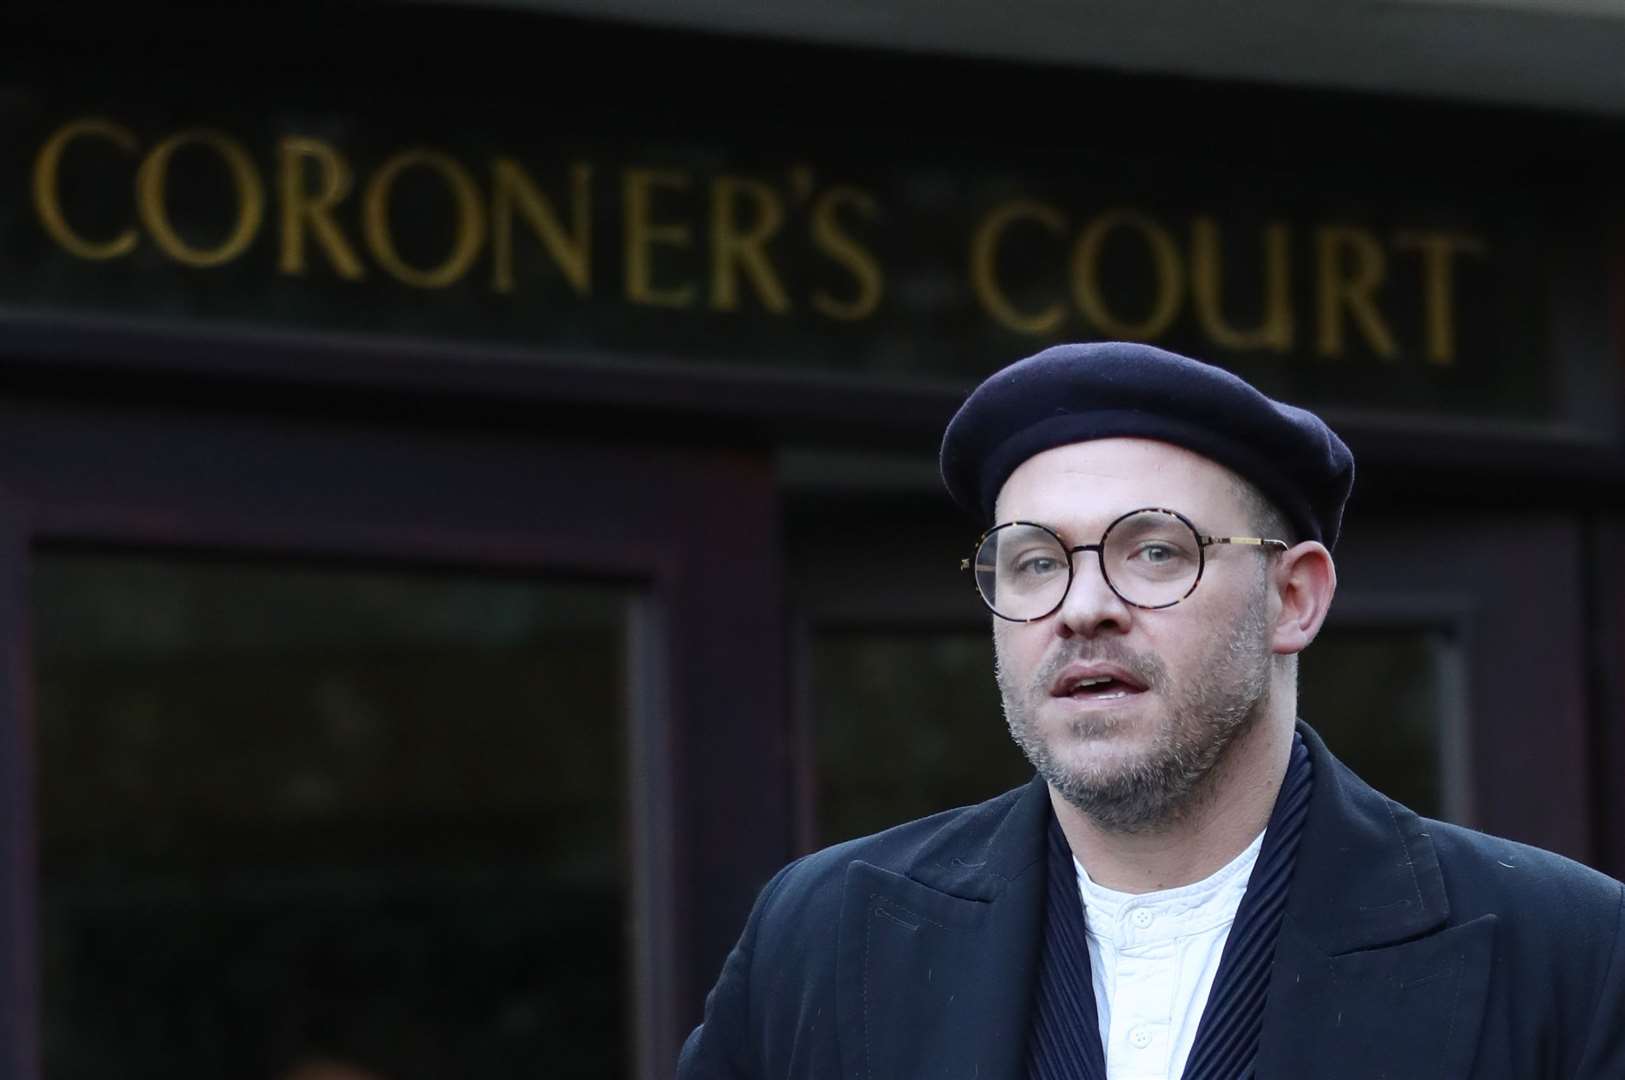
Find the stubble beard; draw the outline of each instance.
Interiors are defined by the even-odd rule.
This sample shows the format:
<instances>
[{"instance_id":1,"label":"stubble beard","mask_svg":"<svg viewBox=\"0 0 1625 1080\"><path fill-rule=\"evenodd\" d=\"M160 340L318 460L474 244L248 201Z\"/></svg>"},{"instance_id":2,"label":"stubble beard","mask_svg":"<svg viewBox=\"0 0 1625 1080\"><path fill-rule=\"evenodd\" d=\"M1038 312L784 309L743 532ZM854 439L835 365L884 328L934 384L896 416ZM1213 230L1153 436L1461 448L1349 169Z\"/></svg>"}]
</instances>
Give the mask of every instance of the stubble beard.
<instances>
[{"instance_id":1,"label":"stubble beard","mask_svg":"<svg viewBox=\"0 0 1625 1080\"><path fill-rule=\"evenodd\" d=\"M1042 665L1025 687L1012 686L995 637L995 671L1011 736L1041 777L1064 799L1103 830L1128 834L1162 831L1186 818L1210 796L1223 773L1228 752L1269 710L1270 651L1263 603L1248 603L1246 616L1226 634L1218 635L1184 686L1173 686L1165 664L1153 654L1133 652L1114 640L1073 638ZM1108 662L1122 666L1166 705L1149 749L1118 766L1063 765L1035 724L1035 709L1050 697L1049 689L1065 665L1080 661ZM1061 736L1075 742L1101 737L1122 721L1105 714L1076 717Z\"/></svg>"}]
</instances>

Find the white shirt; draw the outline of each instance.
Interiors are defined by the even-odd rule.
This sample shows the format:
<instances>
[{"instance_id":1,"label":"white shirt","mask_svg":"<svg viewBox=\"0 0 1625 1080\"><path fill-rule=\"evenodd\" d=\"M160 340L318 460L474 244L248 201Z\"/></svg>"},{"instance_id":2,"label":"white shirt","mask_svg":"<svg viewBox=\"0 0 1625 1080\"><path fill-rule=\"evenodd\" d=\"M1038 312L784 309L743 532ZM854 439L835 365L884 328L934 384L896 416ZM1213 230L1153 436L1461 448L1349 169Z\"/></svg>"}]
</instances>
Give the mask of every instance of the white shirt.
<instances>
[{"instance_id":1,"label":"white shirt","mask_svg":"<svg viewBox=\"0 0 1625 1080\"><path fill-rule=\"evenodd\" d=\"M1122 893L1096 884L1074 858L1085 917L1091 971L1108 1080L1177 1080L1184 1070L1222 955L1223 949L1262 844L1262 832L1241 854L1209 877L1184 887L1143 894Z\"/></svg>"}]
</instances>

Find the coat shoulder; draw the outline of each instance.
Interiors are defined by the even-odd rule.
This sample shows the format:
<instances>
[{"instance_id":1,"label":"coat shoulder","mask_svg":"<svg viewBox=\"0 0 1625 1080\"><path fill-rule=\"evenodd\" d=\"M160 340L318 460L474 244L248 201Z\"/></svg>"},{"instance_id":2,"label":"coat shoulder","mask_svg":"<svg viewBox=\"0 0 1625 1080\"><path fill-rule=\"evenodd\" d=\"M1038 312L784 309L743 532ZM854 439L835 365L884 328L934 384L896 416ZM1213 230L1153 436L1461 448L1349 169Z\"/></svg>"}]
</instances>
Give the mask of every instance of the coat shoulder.
<instances>
[{"instance_id":1,"label":"coat shoulder","mask_svg":"<svg viewBox=\"0 0 1625 1080\"><path fill-rule=\"evenodd\" d=\"M836 1076L841 1071L835 990L847 878L855 865L863 864L896 876L958 888L981 879L999 882L1001 873L1023 856L1011 857L1011 849L1038 848L1041 784L1021 788L976 805L943 812L807 854L785 867L762 889L741 937L708 999L704 1021L685 1044L678 1071L679 1078L755 1078L768 1075ZM1023 835L1030 843L1007 843ZM973 868L956 879L952 871Z\"/></svg>"},{"instance_id":2,"label":"coat shoulder","mask_svg":"<svg viewBox=\"0 0 1625 1080\"><path fill-rule=\"evenodd\" d=\"M1567 918L1579 918L1610 934L1616 930L1625 896L1625 885L1570 858L1529 845L1444 822L1422 818L1423 835L1432 840L1455 921L1462 921L1488 914L1514 919L1532 918L1540 925L1551 926L1553 912L1562 911Z\"/></svg>"},{"instance_id":3,"label":"coat shoulder","mask_svg":"<svg viewBox=\"0 0 1625 1080\"><path fill-rule=\"evenodd\" d=\"M1602 1077L1625 1076L1625 1030L1617 1020L1625 1011L1625 884L1554 852L1425 818L1421 823L1433 845L1450 907L1449 920L1457 925L1488 917L1494 920L1496 946L1491 1007L1494 1018L1488 1029L1525 1047L1542 1047L1550 1076ZM1532 1076L1536 1067L1533 1058L1526 1064Z\"/></svg>"},{"instance_id":4,"label":"coat shoulder","mask_svg":"<svg viewBox=\"0 0 1625 1080\"><path fill-rule=\"evenodd\" d=\"M943 861L971 855L986 844L1023 798L1032 798L1031 785L1012 790L978 804L948 810L888 828L880 832L847 840L801 857L781 872L769 895L763 894L763 934L771 939L775 930L792 927L801 938L835 926L848 868L860 862L900 876L913 877Z\"/></svg>"}]
</instances>

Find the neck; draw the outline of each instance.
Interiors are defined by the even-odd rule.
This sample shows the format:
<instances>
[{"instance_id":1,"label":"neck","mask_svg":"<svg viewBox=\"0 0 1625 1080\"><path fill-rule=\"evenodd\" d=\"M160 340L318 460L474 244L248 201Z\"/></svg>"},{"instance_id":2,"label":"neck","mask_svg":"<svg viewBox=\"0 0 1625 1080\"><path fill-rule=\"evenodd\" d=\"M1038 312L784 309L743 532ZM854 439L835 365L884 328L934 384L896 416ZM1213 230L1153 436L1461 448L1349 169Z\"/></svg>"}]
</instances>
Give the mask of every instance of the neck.
<instances>
[{"instance_id":1,"label":"neck","mask_svg":"<svg viewBox=\"0 0 1625 1080\"><path fill-rule=\"evenodd\" d=\"M1073 853L1096 883L1121 892L1142 893L1185 886L1213 874L1241 853L1265 829L1287 770L1294 728L1288 717L1263 716L1232 744L1215 767L1210 789L1185 812L1160 829L1131 833L1103 829L1050 788L1051 803Z\"/></svg>"}]
</instances>

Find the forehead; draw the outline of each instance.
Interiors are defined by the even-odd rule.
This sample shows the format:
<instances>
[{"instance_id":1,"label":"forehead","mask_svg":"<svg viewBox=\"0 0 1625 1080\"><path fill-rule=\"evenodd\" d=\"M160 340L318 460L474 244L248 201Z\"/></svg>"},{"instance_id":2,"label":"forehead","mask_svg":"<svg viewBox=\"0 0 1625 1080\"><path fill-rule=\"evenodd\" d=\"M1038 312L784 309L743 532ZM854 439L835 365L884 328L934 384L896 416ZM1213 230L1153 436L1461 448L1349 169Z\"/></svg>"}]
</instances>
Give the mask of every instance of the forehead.
<instances>
[{"instance_id":1,"label":"forehead","mask_svg":"<svg viewBox=\"0 0 1625 1080\"><path fill-rule=\"evenodd\" d=\"M1234 516L1244 507L1235 474L1218 463L1172 444L1147 439L1113 438L1064 445L1037 454L1017 467L1002 486L996 501L997 520L1027 519L1055 525L1101 527L1121 513L1149 505L1180 511L1198 522L1212 522L1216 515Z\"/></svg>"}]
</instances>

